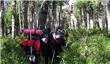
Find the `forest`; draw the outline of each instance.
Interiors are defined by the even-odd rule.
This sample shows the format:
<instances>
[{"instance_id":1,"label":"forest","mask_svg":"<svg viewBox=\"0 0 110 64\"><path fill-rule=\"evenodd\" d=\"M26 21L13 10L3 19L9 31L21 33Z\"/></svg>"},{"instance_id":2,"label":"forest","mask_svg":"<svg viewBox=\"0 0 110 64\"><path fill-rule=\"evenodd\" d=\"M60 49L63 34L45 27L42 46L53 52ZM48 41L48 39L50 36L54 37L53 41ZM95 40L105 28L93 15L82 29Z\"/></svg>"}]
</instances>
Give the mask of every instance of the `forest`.
<instances>
[{"instance_id":1,"label":"forest","mask_svg":"<svg viewBox=\"0 0 110 64\"><path fill-rule=\"evenodd\" d=\"M27 38L22 34L24 29L36 29L41 27L44 28L50 28L50 29L53 33L59 25L60 26L68 33L68 37L66 39L66 44L62 52L58 55L60 56L60 60L59 63L51 63L51 61L50 59L48 64L110 64L110 0L0 0L0 63L3 64L34 64L34 63L30 63L29 59L27 58L25 53L22 49L18 43ZM36 64L47 64L43 62L45 61L41 61L41 63L39 59L39 63L35 63Z\"/></svg>"}]
</instances>

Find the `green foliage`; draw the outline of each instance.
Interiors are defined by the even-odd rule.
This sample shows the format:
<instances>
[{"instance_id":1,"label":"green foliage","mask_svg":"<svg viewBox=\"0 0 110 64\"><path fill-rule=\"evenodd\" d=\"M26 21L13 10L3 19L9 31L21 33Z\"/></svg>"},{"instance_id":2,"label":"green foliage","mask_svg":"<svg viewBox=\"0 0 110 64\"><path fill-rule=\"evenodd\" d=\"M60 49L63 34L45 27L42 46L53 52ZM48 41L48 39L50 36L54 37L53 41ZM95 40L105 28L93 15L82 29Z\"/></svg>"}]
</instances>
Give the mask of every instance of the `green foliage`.
<instances>
[{"instance_id":1,"label":"green foliage","mask_svg":"<svg viewBox=\"0 0 110 64\"><path fill-rule=\"evenodd\" d=\"M6 27L7 26L11 26L11 23L12 19L11 21L12 17L12 6L10 4L8 8L7 8L4 18Z\"/></svg>"},{"instance_id":2,"label":"green foliage","mask_svg":"<svg viewBox=\"0 0 110 64\"><path fill-rule=\"evenodd\" d=\"M18 43L20 42L18 41L20 41L25 38L22 36L18 36L20 37L15 37L17 38L13 39L9 37L1 38L0 41L2 42L1 45L1 64L28 64L29 62L27 58L26 57L25 53L24 52L20 47Z\"/></svg>"},{"instance_id":3,"label":"green foliage","mask_svg":"<svg viewBox=\"0 0 110 64\"><path fill-rule=\"evenodd\" d=\"M88 64L106 64L110 63L110 38L107 38L103 33L107 31L100 31L99 29L93 30L80 29L76 30L68 29L65 31L67 31L69 36L68 39L67 47L62 54L62 57L61 64ZM1 43L1 64L25 64L23 63L27 64L29 63L28 59L27 59L25 54L21 48L19 47L18 42L19 42L25 38L21 35L22 36L18 36L14 39L13 39L10 37L4 37L0 39ZM87 36L87 40L86 38Z\"/></svg>"},{"instance_id":4,"label":"green foliage","mask_svg":"<svg viewBox=\"0 0 110 64\"><path fill-rule=\"evenodd\" d=\"M75 16L79 22L80 20L81 22L81 13L80 9L76 8Z\"/></svg>"},{"instance_id":5,"label":"green foliage","mask_svg":"<svg viewBox=\"0 0 110 64\"><path fill-rule=\"evenodd\" d=\"M85 12L90 14L90 18L91 17L101 16L99 15L103 16L103 10L104 12L103 6L104 5L102 5L100 0L96 1L98 0L89 0L91 1L87 0L77 0L76 3L75 15L78 21L82 21L80 20L85 18L83 17L85 16L81 16L82 11L81 11L83 8L83 14L86 15L84 14ZM82 17L83 18L81 18L81 17ZM93 18L93 20L94 20L94 19Z\"/></svg>"},{"instance_id":6,"label":"green foliage","mask_svg":"<svg viewBox=\"0 0 110 64\"><path fill-rule=\"evenodd\" d=\"M68 41L69 44L68 44L69 46L67 48L64 52L63 54L62 52L62 59L61 64L106 64L110 63L110 38L107 38L107 36L104 36L103 32L98 30L99 29L95 30L88 30L82 29L74 31L76 30L69 30L68 28L69 34ZM71 45L69 45L70 44L71 43Z\"/></svg>"},{"instance_id":7,"label":"green foliage","mask_svg":"<svg viewBox=\"0 0 110 64\"><path fill-rule=\"evenodd\" d=\"M11 2L10 0L7 8L5 12L4 18L5 24L6 27L10 27L12 23L12 19L13 11L13 5L12 7ZM19 20L19 16L18 18L19 14L17 11L16 13L17 19L16 17L17 21L16 22L20 21ZM16 1L16 5L17 4L21 2L18 0Z\"/></svg>"}]
</instances>

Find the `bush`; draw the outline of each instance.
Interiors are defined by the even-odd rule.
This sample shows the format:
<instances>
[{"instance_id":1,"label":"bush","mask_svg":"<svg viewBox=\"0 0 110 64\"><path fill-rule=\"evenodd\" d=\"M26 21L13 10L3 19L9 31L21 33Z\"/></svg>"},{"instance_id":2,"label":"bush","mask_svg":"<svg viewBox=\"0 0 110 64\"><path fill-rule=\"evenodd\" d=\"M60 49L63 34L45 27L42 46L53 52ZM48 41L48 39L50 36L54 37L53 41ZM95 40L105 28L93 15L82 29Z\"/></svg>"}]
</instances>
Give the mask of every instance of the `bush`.
<instances>
[{"instance_id":1,"label":"bush","mask_svg":"<svg viewBox=\"0 0 110 64\"><path fill-rule=\"evenodd\" d=\"M69 34L70 32L68 39L68 43L70 44L71 42L71 45L68 45L68 48L62 53L62 57L61 64L106 64L110 63L110 38L106 38L108 37L104 36L104 32L97 30L86 30L80 29L82 30L75 30L77 31L73 30L68 30L70 31ZM84 35L82 34L86 33L86 35Z\"/></svg>"},{"instance_id":2,"label":"bush","mask_svg":"<svg viewBox=\"0 0 110 64\"><path fill-rule=\"evenodd\" d=\"M106 31L99 31L98 29L94 30L87 30L83 29L73 30L67 29L66 31L68 32L68 36L67 47L61 55L62 57L62 59L60 63L63 64L109 64L110 62L110 38L109 38L106 36L105 35ZM22 36L18 36L14 39L13 39L10 37L6 37L0 38L1 44L1 64L30 64L27 58L26 57L25 53L23 51L20 47L18 43L19 42L25 38Z\"/></svg>"},{"instance_id":3,"label":"bush","mask_svg":"<svg viewBox=\"0 0 110 64\"><path fill-rule=\"evenodd\" d=\"M25 54L21 48L20 47L18 43L18 42L22 40L24 38L22 36L18 36L20 37L15 37L17 38L13 39L10 37L1 38L0 41L2 42L1 47L2 48L1 51L1 64L28 64L29 63L27 58L26 58Z\"/></svg>"}]
</instances>

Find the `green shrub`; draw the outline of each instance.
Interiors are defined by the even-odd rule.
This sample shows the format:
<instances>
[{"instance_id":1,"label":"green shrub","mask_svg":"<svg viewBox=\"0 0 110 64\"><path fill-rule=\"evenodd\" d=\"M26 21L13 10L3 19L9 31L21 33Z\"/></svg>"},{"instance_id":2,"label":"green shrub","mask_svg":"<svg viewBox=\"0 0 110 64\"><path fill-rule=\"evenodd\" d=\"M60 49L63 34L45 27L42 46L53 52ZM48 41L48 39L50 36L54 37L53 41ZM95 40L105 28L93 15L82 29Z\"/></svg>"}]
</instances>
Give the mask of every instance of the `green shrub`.
<instances>
[{"instance_id":1,"label":"green shrub","mask_svg":"<svg viewBox=\"0 0 110 64\"><path fill-rule=\"evenodd\" d=\"M67 29L66 31L68 32L68 36L67 47L61 55L62 59L60 63L63 64L109 64L110 62L110 38L108 38L108 37L104 35L106 34L107 36L106 31L102 31L97 29L93 30L80 29L76 30ZM4 37L0 38L1 46L1 64L29 64L29 63L28 59L27 59L25 54L21 48L20 47L18 43L19 42L25 38L21 35L22 36L18 36L14 39L13 39L10 37ZM87 36L87 40L86 38Z\"/></svg>"},{"instance_id":2,"label":"green shrub","mask_svg":"<svg viewBox=\"0 0 110 64\"><path fill-rule=\"evenodd\" d=\"M23 38L24 37L20 36L14 39L10 38L12 37L8 37L2 38L0 39L2 43L1 46L1 64L28 64L29 63L27 58L26 58L25 54L21 48L20 47L18 43L18 42L22 40Z\"/></svg>"},{"instance_id":3,"label":"green shrub","mask_svg":"<svg viewBox=\"0 0 110 64\"><path fill-rule=\"evenodd\" d=\"M104 31L99 31L98 29L94 30L88 30L81 29L77 30L72 30L68 33L70 33L68 39L68 43L70 43L72 44L67 46L69 47L62 53L62 57L61 64L109 64L110 62L110 38L109 38L106 36L105 35ZM82 34L87 33L84 35ZM87 40L86 38L87 36Z\"/></svg>"}]
</instances>

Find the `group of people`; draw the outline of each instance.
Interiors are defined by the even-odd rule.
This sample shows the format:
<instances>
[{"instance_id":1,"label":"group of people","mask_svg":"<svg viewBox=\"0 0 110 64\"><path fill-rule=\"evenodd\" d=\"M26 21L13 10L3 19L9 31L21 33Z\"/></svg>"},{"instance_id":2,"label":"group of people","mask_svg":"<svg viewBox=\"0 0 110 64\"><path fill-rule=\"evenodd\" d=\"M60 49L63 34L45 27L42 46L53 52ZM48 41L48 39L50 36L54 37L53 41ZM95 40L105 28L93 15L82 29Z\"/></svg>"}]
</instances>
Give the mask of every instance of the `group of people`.
<instances>
[{"instance_id":1,"label":"group of people","mask_svg":"<svg viewBox=\"0 0 110 64\"><path fill-rule=\"evenodd\" d=\"M39 61L38 56L39 58L41 53L42 55L45 60L45 64L49 64L49 60L51 64L54 64L56 62L58 63L59 62L59 58L57 57L60 53L61 51L62 53L63 48L66 44L66 39L68 35L67 34L65 30L63 29L61 28L63 27L57 27L55 31L54 32L50 31L52 30L48 28L44 29L25 29L24 28L23 33L26 37L26 40L25 40L21 42L20 43L21 48L25 51L27 55L28 55L31 62L31 64L38 64ZM55 59L57 60L54 60Z\"/></svg>"}]
</instances>

